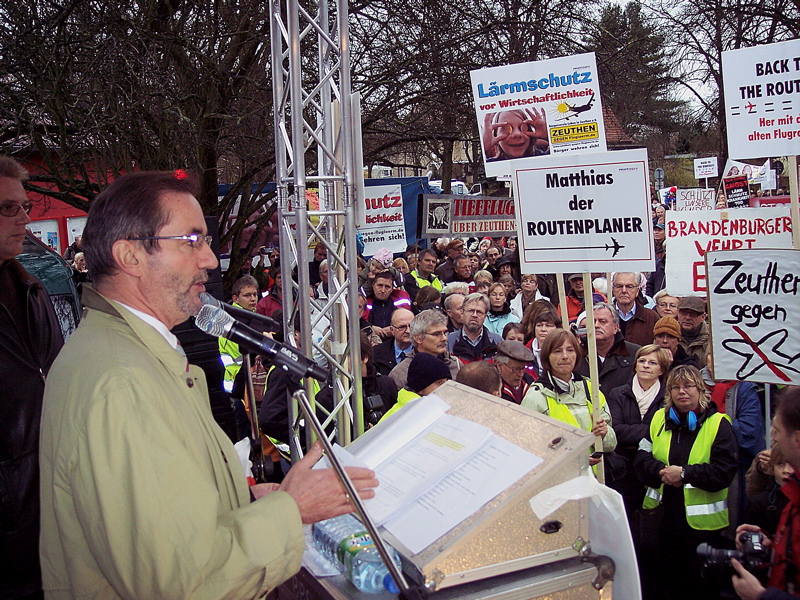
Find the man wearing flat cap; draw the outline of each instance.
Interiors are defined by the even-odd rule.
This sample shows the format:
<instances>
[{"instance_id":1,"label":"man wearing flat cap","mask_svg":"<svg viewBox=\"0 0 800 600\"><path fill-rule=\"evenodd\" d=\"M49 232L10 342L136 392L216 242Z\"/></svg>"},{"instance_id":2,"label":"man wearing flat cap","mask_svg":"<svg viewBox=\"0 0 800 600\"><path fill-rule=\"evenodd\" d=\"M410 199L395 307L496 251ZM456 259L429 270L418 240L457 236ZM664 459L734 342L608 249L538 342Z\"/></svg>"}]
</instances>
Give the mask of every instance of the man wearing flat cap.
<instances>
[{"instance_id":1,"label":"man wearing flat cap","mask_svg":"<svg viewBox=\"0 0 800 600\"><path fill-rule=\"evenodd\" d=\"M497 354L494 359L503 381L503 386L501 398L519 405L534 380L533 376L527 370L534 360L534 355L525 345L518 341L506 340L499 343L497 347Z\"/></svg>"},{"instance_id":2,"label":"man wearing flat cap","mask_svg":"<svg viewBox=\"0 0 800 600\"><path fill-rule=\"evenodd\" d=\"M706 321L706 304L703 298L690 296L681 298L678 308L678 320L681 330L681 338L679 344L688 354L695 357L698 369L704 367L709 345L709 329Z\"/></svg>"}]
</instances>

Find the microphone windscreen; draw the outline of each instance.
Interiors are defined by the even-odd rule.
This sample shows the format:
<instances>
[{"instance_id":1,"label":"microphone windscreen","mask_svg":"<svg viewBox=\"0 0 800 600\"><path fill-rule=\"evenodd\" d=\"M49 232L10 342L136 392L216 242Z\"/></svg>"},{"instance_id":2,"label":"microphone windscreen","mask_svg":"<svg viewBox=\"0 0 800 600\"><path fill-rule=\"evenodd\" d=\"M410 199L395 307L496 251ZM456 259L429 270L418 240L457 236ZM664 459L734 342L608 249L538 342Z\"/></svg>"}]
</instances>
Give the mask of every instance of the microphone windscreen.
<instances>
[{"instance_id":1,"label":"microphone windscreen","mask_svg":"<svg viewBox=\"0 0 800 600\"><path fill-rule=\"evenodd\" d=\"M234 319L222 309L211 304L204 304L195 318L195 324L198 328L206 333L216 337L224 337L234 323Z\"/></svg>"},{"instance_id":2,"label":"microphone windscreen","mask_svg":"<svg viewBox=\"0 0 800 600\"><path fill-rule=\"evenodd\" d=\"M222 308L222 303L213 296L207 292L200 293L200 299L203 305L211 305L218 308Z\"/></svg>"}]
</instances>

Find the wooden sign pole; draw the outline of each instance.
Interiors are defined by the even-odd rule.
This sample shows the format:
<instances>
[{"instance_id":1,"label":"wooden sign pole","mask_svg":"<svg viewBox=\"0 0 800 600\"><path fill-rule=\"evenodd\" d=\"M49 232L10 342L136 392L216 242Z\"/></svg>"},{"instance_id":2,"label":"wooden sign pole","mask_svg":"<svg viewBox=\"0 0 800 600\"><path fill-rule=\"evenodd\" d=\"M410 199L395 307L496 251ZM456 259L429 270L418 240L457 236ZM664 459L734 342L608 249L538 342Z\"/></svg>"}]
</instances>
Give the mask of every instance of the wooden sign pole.
<instances>
[{"instance_id":1,"label":"wooden sign pole","mask_svg":"<svg viewBox=\"0 0 800 600\"><path fill-rule=\"evenodd\" d=\"M593 427L601 417L600 410L599 370L598 365L593 310L593 289L591 279L591 273L583 273L587 336L588 358L591 386L591 398L587 399L591 402ZM604 463L602 459L596 470L597 478L600 483L604 483ZM601 436L596 436L595 445L595 451L603 452L603 440Z\"/></svg>"}]
</instances>

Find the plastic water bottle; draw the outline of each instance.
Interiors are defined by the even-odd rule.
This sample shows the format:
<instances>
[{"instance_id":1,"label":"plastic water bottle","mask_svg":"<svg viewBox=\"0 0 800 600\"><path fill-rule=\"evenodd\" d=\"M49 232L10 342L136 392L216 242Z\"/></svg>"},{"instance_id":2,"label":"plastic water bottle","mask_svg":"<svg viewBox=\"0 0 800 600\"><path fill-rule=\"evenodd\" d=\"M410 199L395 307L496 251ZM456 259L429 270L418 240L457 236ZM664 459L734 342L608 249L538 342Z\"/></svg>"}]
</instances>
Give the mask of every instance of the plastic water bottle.
<instances>
[{"instance_id":1,"label":"plastic water bottle","mask_svg":"<svg viewBox=\"0 0 800 600\"><path fill-rule=\"evenodd\" d=\"M398 593L398 589L370 536L363 524L350 513L314 524L312 529L316 549L329 561L337 566L340 571L361 591L369 593L376 593L386 590L392 593ZM400 564L399 556L395 550L389 547L394 562L399 568Z\"/></svg>"}]
</instances>

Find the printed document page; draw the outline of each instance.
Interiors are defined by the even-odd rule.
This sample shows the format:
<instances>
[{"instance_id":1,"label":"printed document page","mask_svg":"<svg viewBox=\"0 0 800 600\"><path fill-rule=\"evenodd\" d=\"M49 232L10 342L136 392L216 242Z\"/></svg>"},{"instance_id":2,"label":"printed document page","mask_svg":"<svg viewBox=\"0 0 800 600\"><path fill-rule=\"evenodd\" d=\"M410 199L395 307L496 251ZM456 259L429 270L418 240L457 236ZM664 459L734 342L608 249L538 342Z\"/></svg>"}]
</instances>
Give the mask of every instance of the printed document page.
<instances>
[{"instance_id":1,"label":"printed document page","mask_svg":"<svg viewBox=\"0 0 800 600\"><path fill-rule=\"evenodd\" d=\"M349 451L359 458L369 468L374 470L382 463L405 446L426 429L449 409L449 405L436 394L431 394L422 398L412 401L401 410L380 423L374 428L348 446Z\"/></svg>"},{"instance_id":2,"label":"printed document page","mask_svg":"<svg viewBox=\"0 0 800 600\"><path fill-rule=\"evenodd\" d=\"M451 529L476 512L484 505L543 462L543 459L494 434L492 441L483 450L452 473L444 478L433 488L387 522L385 527L414 554L419 553Z\"/></svg>"},{"instance_id":3,"label":"printed document page","mask_svg":"<svg viewBox=\"0 0 800 600\"><path fill-rule=\"evenodd\" d=\"M388 518L415 500L426 490L431 488L444 476L479 452L495 436L490 429L475 422L445 413L415 438L374 469L380 484L376 489L376 496L365 503L370 515L380 527Z\"/></svg>"}]
</instances>

